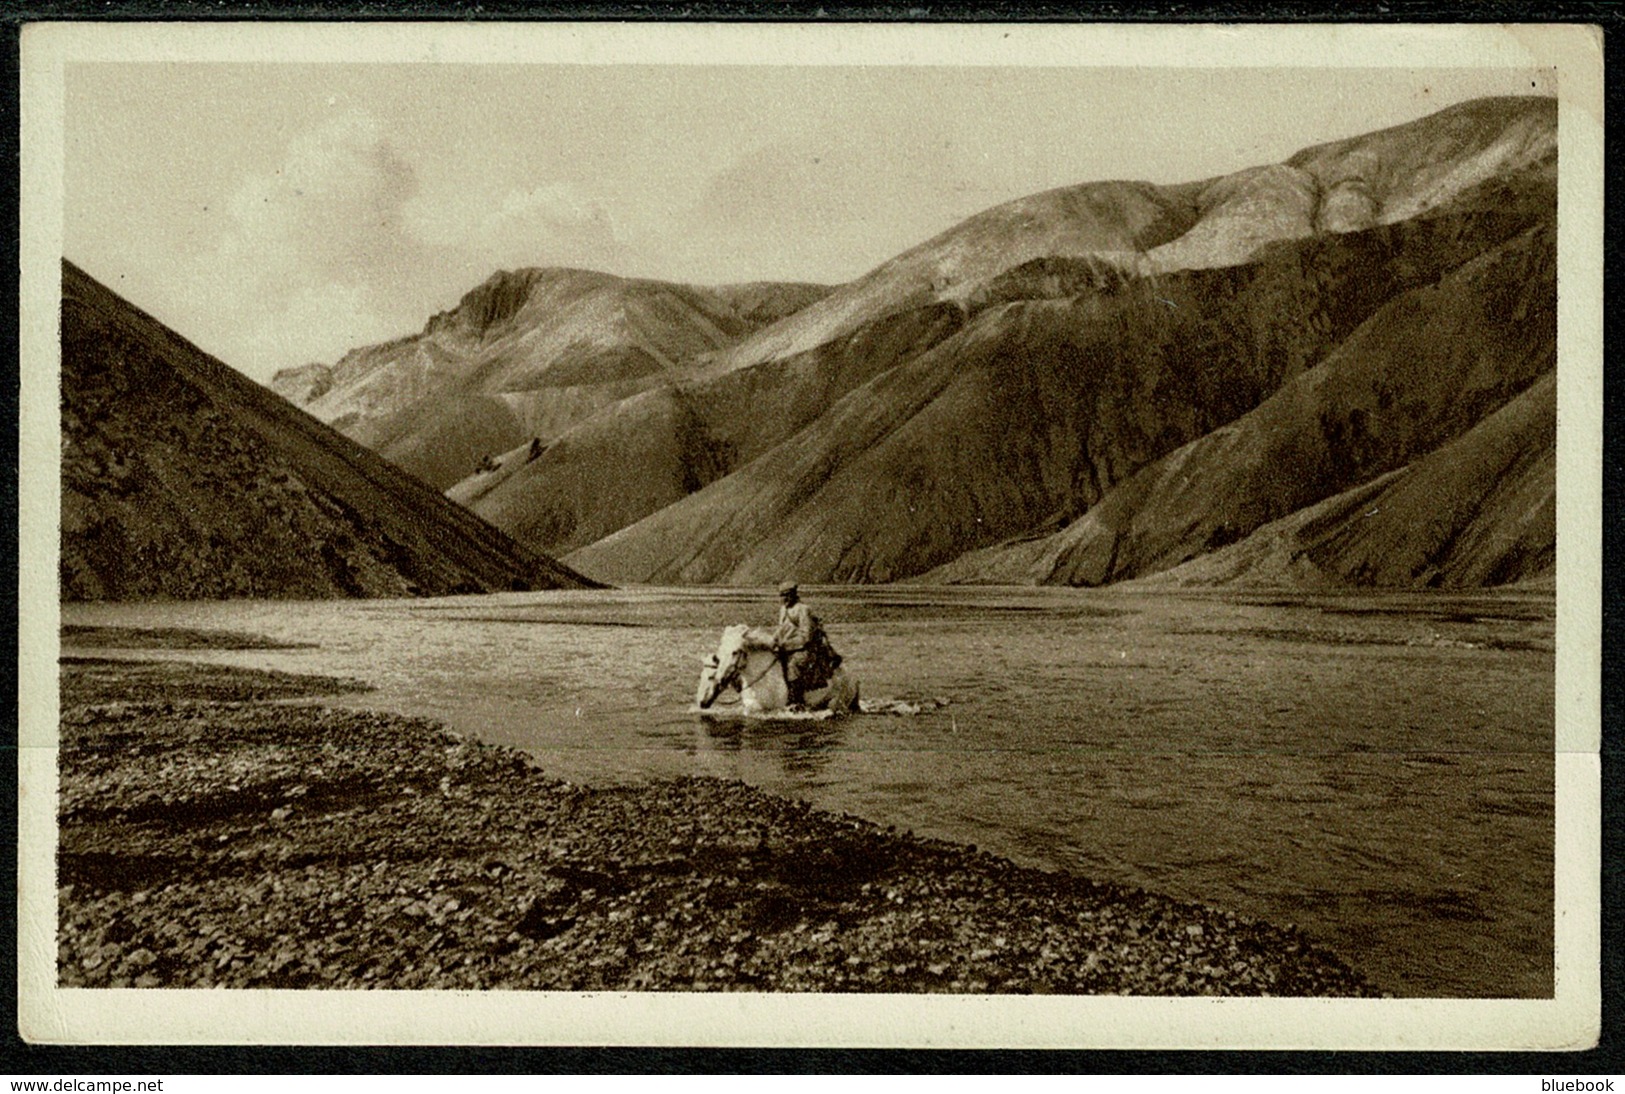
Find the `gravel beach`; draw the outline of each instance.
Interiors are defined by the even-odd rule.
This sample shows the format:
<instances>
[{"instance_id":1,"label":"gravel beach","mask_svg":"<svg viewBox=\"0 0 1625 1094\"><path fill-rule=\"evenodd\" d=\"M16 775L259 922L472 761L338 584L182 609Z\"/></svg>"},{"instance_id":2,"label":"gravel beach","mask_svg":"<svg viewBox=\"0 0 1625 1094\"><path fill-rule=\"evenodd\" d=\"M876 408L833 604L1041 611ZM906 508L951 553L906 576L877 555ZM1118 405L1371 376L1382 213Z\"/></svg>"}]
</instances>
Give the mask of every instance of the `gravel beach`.
<instances>
[{"instance_id":1,"label":"gravel beach","mask_svg":"<svg viewBox=\"0 0 1625 1094\"><path fill-rule=\"evenodd\" d=\"M59 981L63 986L345 988L1290 995L1376 995L1361 976L1295 931L1139 891L1019 866L973 848L916 837L725 781L691 778L613 787L578 787L547 776L526 754L456 737L430 721L316 705L317 697L360 687L343 680L196 664L63 658L59 830Z\"/></svg>"}]
</instances>

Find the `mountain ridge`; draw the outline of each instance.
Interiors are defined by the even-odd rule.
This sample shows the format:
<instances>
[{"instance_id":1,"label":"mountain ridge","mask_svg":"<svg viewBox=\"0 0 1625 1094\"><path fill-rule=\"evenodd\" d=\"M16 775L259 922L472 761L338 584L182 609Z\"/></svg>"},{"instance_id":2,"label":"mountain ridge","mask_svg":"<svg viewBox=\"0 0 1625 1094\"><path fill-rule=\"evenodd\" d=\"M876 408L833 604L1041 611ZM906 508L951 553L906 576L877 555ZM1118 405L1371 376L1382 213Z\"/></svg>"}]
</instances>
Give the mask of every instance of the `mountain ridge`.
<instances>
[{"instance_id":1,"label":"mountain ridge","mask_svg":"<svg viewBox=\"0 0 1625 1094\"><path fill-rule=\"evenodd\" d=\"M979 356L958 344L934 348L896 368L938 371L934 386L910 406L921 418L888 430L891 467L877 461L883 438L849 465L833 439L798 467L787 449L776 467L739 469L732 492L725 479L565 558L575 566L622 580L722 582L770 581L773 571L807 571L837 580L884 581L910 576L968 550L1027 530L1057 513L1084 511L1147 463L1247 412L1280 385L1308 372L1396 292L1424 286L1521 223L1496 211L1419 220L1335 236L1307 248L1296 245L1243 269L1189 271L1101 298L1086 296L1006 302L968 326L984 329ZM807 507L801 532L784 529L809 492L793 484L818 477L829 504ZM923 513L898 537L888 525L870 529L869 514ZM857 429L836 403L823 419L831 433ZM685 564L657 562L663 544L684 543ZM871 390L863 400L895 403L895 395ZM928 405L952 385L957 402ZM711 542L710 554L691 557L698 542ZM1045 448L1011 448L1010 436ZM877 558L873 549L890 538L896 542ZM1186 370L1194 350L1205 367Z\"/></svg>"},{"instance_id":2,"label":"mountain ridge","mask_svg":"<svg viewBox=\"0 0 1625 1094\"><path fill-rule=\"evenodd\" d=\"M839 287L763 286L766 309L659 289L627 310L581 322L611 349L601 356L574 342L563 357L486 354L476 380L448 382L445 361L420 363L442 377L391 414L344 428L416 468L430 448L445 458L434 483L522 541L605 581L773 582L789 572L806 581L987 580L990 574L1086 583L1141 579L1247 537L1269 523L1417 461L1475 428L1555 362L1551 296L1557 173L1555 100L1531 96L1474 100L1386 129L1307 147L1281 162L1175 185L1110 180L1057 188L988 208ZM1251 470L1214 455L1201 462L1213 512L1191 524L1189 502L1146 486L1148 470L1189 444L1211 453L1224 431L1326 366L1383 376L1396 406L1370 418L1415 440L1378 463L1352 457L1307 409L1273 412L1281 436L1315 437L1316 469L1284 463L1271 479L1271 455ZM1489 398L1451 408L1454 392L1399 366L1444 331L1505 372ZM469 312L489 346L512 348L575 307L497 285ZM1069 557L1096 561L1037 569L1037 555L1088 532ZM1520 298L1527 331L1474 304ZM1357 333L1377 316L1407 337L1383 340ZM392 343L391 373L409 384L413 366ZM1321 405L1339 429L1358 429L1349 414ZM1488 259L1520 238L1520 261ZM1144 532L1168 524L1160 549ZM1525 358L1496 350L1525 340ZM1405 306L1432 316L1400 321Z\"/></svg>"},{"instance_id":3,"label":"mountain ridge","mask_svg":"<svg viewBox=\"0 0 1625 1094\"><path fill-rule=\"evenodd\" d=\"M845 332L839 317L856 309L855 295L910 296L909 304L925 302L913 293L932 293L938 300L956 298L979 284L981 269L972 264L986 251L977 244L989 235L998 242L998 253L987 257L1004 268L1035 257L1092 255L1115 260L1137 272L1168 272L1180 268L1168 252L1144 266L1142 257L1181 240L1202 221L1202 197L1228 181L1283 167L1352 191L1361 178L1349 160L1364 160L1385 147L1424 134L1407 158L1431 164L1443 146L1489 154L1489 160L1457 175L1428 171L1428 193L1408 196L1389 182L1371 199L1409 197L1408 216L1448 199L1450 182L1463 189L1489 176L1497 151L1511 167L1555 150L1556 100L1532 96L1477 99L1400 125L1304 149L1280 165L1264 165L1213 178L1176 184L1113 180L1058 187L989 208L906 251L796 314L795 323L816 330L765 329L727 353L728 367L739 367L804 349ZM1475 146L1469 133L1498 125L1497 138ZM1126 198L1127 209L1104 209L1108 198ZM1244 261L1246 254L1229 254L1230 262ZM1228 264L1205 257L1202 266ZM1314 231L1312 218L1303 235Z\"/></svg>"},{"instance_id":4,"label":"mountain ridge","mask_svg":"<svg viewBox=\"0 0 1625 1094\"><path fill-rule=\"evenodd\" d=\"M770 322L826 290L807 283L760 283L699 287L563 267L528 267L495 272L447 310L434 314L417 333L349 351L333 365L306 365L279 371L269 385L284 396L298 396L309 411L443 490L463 479L485 458L537 437L547 443L592 414L698 366L694 363L758 324Z\"/></svg>"}]
</instances>

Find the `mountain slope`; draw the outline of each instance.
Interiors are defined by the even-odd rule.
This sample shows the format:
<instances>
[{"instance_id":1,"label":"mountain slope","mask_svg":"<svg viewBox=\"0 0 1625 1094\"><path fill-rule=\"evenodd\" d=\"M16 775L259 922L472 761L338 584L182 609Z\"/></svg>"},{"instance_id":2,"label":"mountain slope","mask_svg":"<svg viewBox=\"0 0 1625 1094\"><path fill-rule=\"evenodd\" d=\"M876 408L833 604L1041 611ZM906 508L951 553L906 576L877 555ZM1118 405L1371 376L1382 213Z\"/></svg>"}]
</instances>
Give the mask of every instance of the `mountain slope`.
<instances>
[{"instance_id":1,"label":"mountain slope","mask_svg":"<svg viewBox=\"0 0 1625 1094\"><path fill-rule=\"evenodd\" d=\"M550 268L499 272L464 296L455 309L433 316L418 335L351 351L334 366L308 365L279 372L270 385L319 417L443 490L469 475L484 458L536 438L547 444L574 424L629 396L690 372L712 352L824 294L820 286L766 284L697 288L577 270Z\"/></svg>"},{"instance_id":2,"label":"mountain slope","mask_svg":"<svg viewBox=\"0 0 1625 1094\"><path fill-rule=\"evenodd\" d=\"M881 366L793 435L646 517L565 556L585 572L616 581L757 582L793 573L805 580L889 581L913 576L1014 538L1029 541L991 572L1025 580L1116 581L1165 568L1418 456L1470 428L1550 366L1556 326L1550 299L1556 174L1555 104L1542 98L1470 103L1395 129L1304 151L1285 164L1180 187L1093 183L992 209L717 355L742 377L779 366L775 354L819 338L853 339L907 303L948 297L965 318L945 337ZM1334 362L1347 342L1348 374L1377 369L1398 409L1379 418L1399 435L1377 444L1380 455L1349 459L1371 408L1350 402L1362 381L1327 390L1325 405L1350 433L1322 444L1322 465L1289 488L1274 483L1298 456L1279 445L1236 454L1234 474L1259 480L1251 497L1227 480L1194 478L1180 509L1168 509L1166 543L1114 558L1115 511L1139 511L1131 479L1145 467L1253 411L1283 387ZM1060 528L1080 536L1093 516L1109 534L1075 546L1069 563L1033 561L1056 544L1033 547ZM1472 376L1466 347L1483 356L1479 396L1461 401L1450 377ZM988 559L970 559L934 576L987 580ZM565 551L586 537L558 541L516 523L526 541ZM746 418L773 407L767 395L732 412Z\"/></svg>"},{"instance_id":3,"label":"mountain slope","mask_svg":"<svg viewBox=\"0 0 1625 1094\"><path fill-rule=\"evenodd\" d=\"M1555 567L1556 515L1556 376L1550 371L1526 391L1465 434L1410 465L1262 527L1242 541L1147 579L1147 583L1182 586L1225 585L1332 587L1344 585L1459 588L1550 581Z\"/></svg>"},{"instance_id":4,"label":"mountain slope","mask_svg":"<svg viewBox=\"0 0 1625 1094\"><path fill-rule=\"evenodd\" d=\"M1026 581L1096 585L1155 573L1235 541L1274 520L1409 463L1466 431L1555 366L1556 242L1550 225L1534 228L1426 286L1392 299L1314 369L1289 382L1256 409L1138 471L1062 532L1041 539L967 554L927 576L929 581Z\"/></svg>"},{"instance_id":5,"label":"mountain slope","mask_svg":"<svg viewBox=\"0 0 1625 1094\"><path fill-rule=\"evenodd\" d=\"M66 599L387 596L582 586L586 580L554 561L531 553L431 489L204 353L64 260L62 316L62 594Z\"/></svg>"},{"instance_id":6,"label":"mountain slope","mask_svg":"<svg viewBox=\"0 0 1625 1094\"><path fill-rule=\"evenodd\" d=\"M847 337L781 361L658 387L619 404L569 431L536 460L483 492L473 482L453 488L452 497L465 497L481 516L537 548L559 553L589 544L683 498L768 452L817 420L833 403L868 380L935 345L963 325L962 313L951 305L934 305L886 317Z\"/></svg>"},{"instance_id":7,"label":"mountain slope","mask_svg":"<svg viewBox=\"0 0 1625 1094\"><path fill-rule=\"evenodd\" d=\"M1485 381L1486 398L1449 409L1455 392L1448 384L1420 385L1423 375L1394 381L1400 399L1427 403L1416 415L1439 423L1422 443L1442 443L1538 376L1553 336L1550 292L1552 177L1542 168L1481 188L1425 218L1272 246L1244 266L1105 281L1095 288L1096 268L1060 259L1026 265L983 287L984 306L961 331L856 390L791 439L735 473L625 529L565 557L585 572L616 580L749 582L793 572L809 580L886 581L919 574L971 550L1067 523L1155 460L1245 415L1282 386L1315 374L1375 316L1412 294L1454 277L1438 297L1463 300L1455 322L1463 339L1479 332L1489 354L1507 331L1526 339L1509 375ZM1453 313L1444 307L1365 355L1374 360ZM1333 478L1297 499L1304 505L1345 485ZM1102 579L1135 576L1132 568Z\"/></svg>"}]
</instances>

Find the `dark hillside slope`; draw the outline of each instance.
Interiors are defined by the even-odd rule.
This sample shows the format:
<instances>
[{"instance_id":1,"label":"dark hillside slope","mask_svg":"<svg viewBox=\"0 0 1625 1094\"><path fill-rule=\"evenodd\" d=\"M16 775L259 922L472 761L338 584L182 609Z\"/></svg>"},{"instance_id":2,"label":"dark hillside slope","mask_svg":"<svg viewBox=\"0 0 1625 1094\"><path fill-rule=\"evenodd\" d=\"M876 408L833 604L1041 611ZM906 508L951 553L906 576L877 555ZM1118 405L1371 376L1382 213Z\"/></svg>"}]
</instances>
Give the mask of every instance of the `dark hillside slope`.
<instances>
[{"instance_id":1,"label":"dark hillside slope","mask_svg":"<svg viewBox=\"0 0 1625 1094\"><path fill-rule=\"evenodd\" d=\"M968 554L928 576L934 580L1097 585L1156 573L1236 541L1268 523L1414 461L1468 430L1556 365L1556 265L1554 230L1548 225L1525 233L1430 285L1402 294L1380 309L1318 367L1288 383L1255 410L1138 471L1063 531L1049 537Z\"/></svg>"},{"instance_id":2,"label":"dark hillside slope","mask_svg":"<svg viewBox=\"0 0 1625 1094\"><path fill-rule=\"evenodd\" d=\"M1463 588L1513 584L1549 585L1555 570L1556 518L1556 375L1550 371L1521 395L1457 439L1408 466L1263 527L1240 542L1148 579L1148 583L1184 586L1223 585L1333 587L1337 586Z\"/></svg>"},{"instance_id":3,"label":"dark hillside slope","mask_svg":"<svg viewBox=\"0 0 1625 1094\"><path fill-rule=\"evenodd\" d=\"M69 599L392 596L583 586L586 580L550 559L533 554L427 486L211 357L64 261L62 316L62 597Z\"/></svg>"}]
</instances>

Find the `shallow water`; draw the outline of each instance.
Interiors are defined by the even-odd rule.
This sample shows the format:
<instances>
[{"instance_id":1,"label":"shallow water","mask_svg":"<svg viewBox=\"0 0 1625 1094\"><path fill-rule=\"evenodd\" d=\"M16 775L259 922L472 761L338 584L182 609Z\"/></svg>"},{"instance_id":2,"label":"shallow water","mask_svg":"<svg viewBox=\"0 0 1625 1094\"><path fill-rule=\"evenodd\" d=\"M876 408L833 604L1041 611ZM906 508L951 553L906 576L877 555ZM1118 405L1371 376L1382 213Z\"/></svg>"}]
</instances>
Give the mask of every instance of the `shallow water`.
<instances>
[{"instance_id":1,"label":"shallow water","mask_svg":"<svg viewBox=\"0 0 1625 1094\"><path fill-rule=\"evenodd\" d=\"M1024 863L1138 885L1282 923L1297 923L1391 993L1429 996L1548 996L1552 993L1554 608L1549 594L1272 597L1107 591L840 587L807 591L868 700L947 699L912 716L872 714L833 720L745 721L701 719L689 710L700 661L729 622L771 622L775 598L763 590L626 590L397 601L65 604L64 624L225 628L317 645L298 649L129 653L360 677L377 691L325 701L418 714L536 754L555 775L582 782L683 774L728 776L835 810L986 848Z\"/></svg>"}]
</instances>

